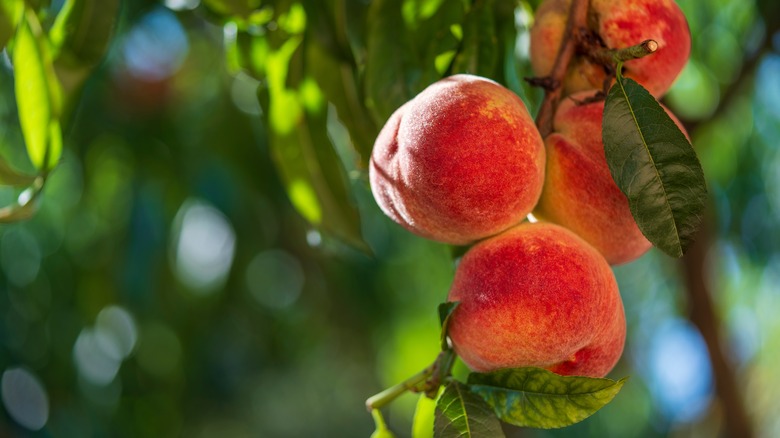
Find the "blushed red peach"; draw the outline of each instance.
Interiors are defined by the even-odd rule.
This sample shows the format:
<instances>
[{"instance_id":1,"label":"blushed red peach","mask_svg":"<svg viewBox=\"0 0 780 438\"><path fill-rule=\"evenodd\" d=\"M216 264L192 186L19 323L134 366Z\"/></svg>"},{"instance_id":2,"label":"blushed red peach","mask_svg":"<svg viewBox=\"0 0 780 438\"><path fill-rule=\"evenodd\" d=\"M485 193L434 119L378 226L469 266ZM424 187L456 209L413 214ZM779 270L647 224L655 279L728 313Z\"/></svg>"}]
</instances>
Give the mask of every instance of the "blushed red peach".
<instances>
[{"instance_id":1,"label":"blushed red peach","mask_svg":"<svg viewBox=\"0 0 780 438\"><path fill-rule=\"evenodd\" d=\"M575 101L583 101L594 95L592 91L578 93L562 101L556 112L553 124L554 133L546 137L547 159L546 179L542 195L534 213L537 217L563 226L573 231L597 249L611 265L627 263L641 256L652 246L639 229L630 211L627 199L613 180L606 160L602 138L603 101L580 105ZM667 108L667 112L685 134L681 124Z\"/></svg>"},{"instance_id":2,"label":"blushed red peach","mask_svg":"<svg viewBox=\"0 0 780 438\"><path fill-rule=\"evenodd\" d=\"M604 376L612 369L622 354L625 338L626 324L622 302L614 276L608 264L597 251L569 230L550 223L524 223L496 236L478 243L464 255L457 268L448 300L461 302L450 318L449 334L457 353L469 367L476 371L485 372L501 368L534 366L544 368L563 375Z\"/></svg>"},{"instance_id":3,"label":"blushed red peach","mask_svg":"<svg viewBox=\"0 0 780 438\"><path fill-rule=\"evenodd\" d=\"M464 244L496 234L522 221L535 205L540 195L544 177L544 149L543 142L524 104L514 93L492 80L470 75L455 75L434 83L396 111L385 124L374 145L369 170L372 192L381 209L392 219L414 233L433 240L454 244Z\"/></svg>"},{"instance_id":4,"label":"blushed red peach","mask_svg":"<svg viewBox=\"0 0 780 438\"><path fill-rule=\"evenodd\" d=\"M588 28L602 40L607 47L620 49L638 44L650 38L658 43L658 50L651 55L624 63L624 75L637 81L655 96L661 96L668 90L687 62L690 52L690 31L684 14L673 0L591 0L588 18ZM534 73L538 76L550 75L563 36L571 0L546 0L538 7L531 33L530 55ZM602 89L606 75L602 67L590 61L582 54L576 54L571 63L564 86L564 94L595 88Z\"/></svg>"}]
</instances>

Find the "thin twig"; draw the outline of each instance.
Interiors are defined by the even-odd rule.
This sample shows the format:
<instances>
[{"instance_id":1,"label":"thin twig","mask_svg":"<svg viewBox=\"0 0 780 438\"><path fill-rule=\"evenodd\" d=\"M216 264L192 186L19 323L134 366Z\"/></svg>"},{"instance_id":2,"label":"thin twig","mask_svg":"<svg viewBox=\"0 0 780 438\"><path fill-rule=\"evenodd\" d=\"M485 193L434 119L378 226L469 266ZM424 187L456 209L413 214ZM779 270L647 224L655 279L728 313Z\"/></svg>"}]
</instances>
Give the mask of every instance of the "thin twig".
<instances>
[{"instance_id":1,"label":"thin twig","mask_svg":"<svg viewBox=\"0 0 780 438\"><path fill-rule=\"evenodd\" d=\"M557 54L554 66L549 76L552 88L547 90L536 120L537 126L543 138L550 134L553 130L553 117L562 93L562 87L572 58L576 52L577 44L577 29L585 28L587 23L587 17L589 6L589 0L573 0L564 32L561 45Z\"/></svg>"}]
</instances>

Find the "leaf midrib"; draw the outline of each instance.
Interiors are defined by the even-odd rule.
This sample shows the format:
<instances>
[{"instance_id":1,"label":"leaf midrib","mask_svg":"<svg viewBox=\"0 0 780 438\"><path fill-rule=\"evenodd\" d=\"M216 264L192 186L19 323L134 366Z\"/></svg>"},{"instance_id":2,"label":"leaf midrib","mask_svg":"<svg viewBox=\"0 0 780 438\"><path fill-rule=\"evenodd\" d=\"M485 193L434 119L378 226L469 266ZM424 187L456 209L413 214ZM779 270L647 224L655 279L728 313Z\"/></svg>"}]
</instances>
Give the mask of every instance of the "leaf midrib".
<instances>
[{"instance_id":1,"label":"leaf midrib","mask_svg":"<svg viewBox=\"0 0 780 438\"><path fill-rule=\"evenodd\" d=\"M625 89L623 82L624 78L618 72L618 80L616 81L619 86L622 93L626 100L632 118L636 126L648 157L651 163L664 195L664 202L668 209L671 216L678 248L682 253L682 244L673 210L668 200L668 195L664 184L652 155L649 150L648 144L645 138L644 134L636 116L633 107Z\"/></svg>"}]
</instances>

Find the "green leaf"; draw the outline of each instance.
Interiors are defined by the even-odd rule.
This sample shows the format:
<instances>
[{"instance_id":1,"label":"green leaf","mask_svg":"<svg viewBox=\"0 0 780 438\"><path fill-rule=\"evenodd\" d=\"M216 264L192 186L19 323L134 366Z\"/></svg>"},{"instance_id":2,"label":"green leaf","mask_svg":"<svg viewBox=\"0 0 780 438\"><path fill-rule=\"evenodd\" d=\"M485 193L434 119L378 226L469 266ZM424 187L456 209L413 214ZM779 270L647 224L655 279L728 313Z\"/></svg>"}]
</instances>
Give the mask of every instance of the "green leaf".
<instances>
[{"instance_id":1,"label":"green leaf","mask_svg":"<svg viewBox=\"0 0 780 438\"><path fill-rule=\"evenodd\" d=\"M475 3L466 15L463 24L463 38L460 49L453 62L452 73L468 73L488 77L494 77L498 60L498 42L495 30L495 21L493 13L493 0L482 0Z\"/></svg>"},{"instance_id":2,"label":"green leaf","mask_svg":"<svg viewBox=\"0 0 780 438\"><path fill-rule=\"evenodd\" d=\"M372 409L372 416L375 422L375 430L369 438L395 438L395 435L388 429L380 410L376 409Z\"/></svg>"},{"instance_id":3,"label":"green leaf","mask_svg":"<svg viewBox=\"0 0 780 438\"><path fill-rule=\"evenodd\" d=\"M438 400L436 408L436 415L434 423L434 436L438 438L459 438L504 437L499 420L484 400L469 390L467 386L453 379L445 388Z\"/></svg>"},{"instance_id":4,"label":"green leaf","mask_svg":"<svg viewBox=\"0 0 780 438\"><path fill-rule=\"evenodd\" d=\"M310 39L307 45L307 57L308 73L315 79L328 101L334 105L338 114L339 118L346 127L356 150L360 155L363 168L367 168L374 141L378 133L378 128L369 114L362 100L355 71L346 62L340 62L334 57L315 39Z\"/></svg>"},{"instance_id":5,"label":"green leaf","mask_svg":"<svg viewBox=\"0 0 780 438\"><path fill-rule=\"evenodd\" d=\"M428 397L424 394L420 394L415 410L412 427L412 438L433 438L434 428L434 421L436 406L436 401Z\"/></svg>"},{"instance_id":6,"label":"green leaf","mask_svg":"<svg viewBox=\"0 0 780 438\"><path fill-rule=\"evenodd\" d=\"M422 21L413 34L415 45L422 48L419 61L423 68L420 81L424 86L436 81L448 72L461 43L462 35L457 35L457 29L460 29L466 13L463 0L443 0L435 12L428 18Z\"/></svg>"},{"instance_id":7,"label":"green leaf","mask_svg":"<svg viewBox=\"0 0 780 438\"><path fill-rule=\"evenodd\" d=\"M15 32L23 11L23 4L22 0L0 0L0 50L5 47L11 37Z\"/></svg>"},{"instance_id":8,"label":"green leaf","mask_svg":"<svg viewBox=\"0 0 780 438\"><path fill-rule=\"evenodd\" d=\"M706 185L699 161L690 143L666 112L649 92L633 80L618 76L606 99L603 117L603 140L606 157L613 179L628 199L630 209L638 226L647 239L670 256L681 257L692 242L702 220L706 197Z\"/></svg>"},{"instance_id":9,"label":"green leaf","mask_svg":"<svg viewBox=\"0 0 780 438\"><path fill-rule=\"evenodd\" d=\"M93 67L101 61L107 51L113 36L120 4L119 0L67 0L59 14L50 32L51 42L55 52L55 62L64 64L71 68L82 67Z\"/></svg>"},{"instance_id":10,"label":"green leaf","mask_svg":"<svg viewBox=\"0 0 780 438\"><path fill-rule=\"evenodd\" d=\"M468 378L468 384L472 391L480 395L494 410L496 414L502 421L519 426L547 429L565 427L583 420L611 401L623 386L625 379L616 380L574 376L561 376L546 370L529 367L530 368L504 369L489 373L471 373Z\"/></svg>"},{"instance_id":11,"label":"green leaf","mask_svg":"<svg viewBox=\"0 0 780 438\"><path fill-rule=\"evenodd\" d=\"M29 157L38 169L49 170L56 165L61 155L62 139L59 119L61 108L61 92L54 71L48 42L33 11L27 10L17 32L13 53L13 59L15 78L15 90L20 121Z\"/></svg>"},{"instance_id":12,"label":"green leaf","mask_svg":"<svg viewBox=\"0 0 780 438\"><path fill-rule=\"evenodd\" d=\"M439 304L438 309L439 316L441 327L441 346L442 350L449 349L446 338L447 338L448 326L451 315L460 303L458 302L447 302Z\"/></svg>"},{"instance_id":13,"label":"green leaf","mask_svg":"<svg viewBox=\"0 0 780 438\"><path fill-rule=\"evenodd\" d=\"M408 101L416 94L412 87L415 76L419 76L419 70L414 59L414 49L405 26L401 11L401 2L397 0L379 0L372 2L368 17L368 29L367 56L364 76L366 91L367 104L379 124L383 124L395 110Z\"/></svg>"},{"instance_id":14,"label":"green leaf","mask_svg":"<svg viewBox=\"0 0 780 438\"><path fill-rule=\"evenodd\" d=\"M325 99L315 81L309 77L302 80L297 89L287 88L286 83L289 61L304 39L299 36L290 39L276 51L269 53L267 67L267 89L261 88L259 97L264 110L265 124L268 129L271 153L292 204L305 219L316 227L332 234L359 249L370 252L362 237L358 212L350 197L349 183L340 160L328 135L327 128L328 107Z\"/></svg>"}]
</instances>

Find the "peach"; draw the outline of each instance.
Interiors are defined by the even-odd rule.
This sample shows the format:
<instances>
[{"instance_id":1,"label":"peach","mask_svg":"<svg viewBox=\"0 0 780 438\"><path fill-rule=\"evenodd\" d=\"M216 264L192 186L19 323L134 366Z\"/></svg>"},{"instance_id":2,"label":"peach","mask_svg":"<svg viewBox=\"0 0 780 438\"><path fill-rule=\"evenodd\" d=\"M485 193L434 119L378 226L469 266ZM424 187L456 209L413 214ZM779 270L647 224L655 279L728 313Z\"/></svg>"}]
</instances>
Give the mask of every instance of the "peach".
<instances>
[{"instance_id":1,"label":"peach","mask_svg":"<svg viewBox=\"0 0 780 438\"><path fill-rule=\"evenodd\" d=\"M604 376L612 369L622 354L626 328L623 305L613 273L605 260L594 248L570 231L557 225L542 222L522 224L473 246L463 257L458 266L448 300L461 302L450 318L449 334L456 352L469 367L476 371L485 372L501 368L534 366L544 368L563 375Z\"/></svg>"},{"instance_id":2,"label":"peach","mask_svg":"<svg viewBox=\"0 0 780 438\"><path fill-rule=\"evenodd\" d=\"M537 217L569 228L597 249L611 265L625 264L641 256L652 246L639 229L630 211L627 199L613 180L606 160L602 138L603 101L580 105L575 102L584 100L594 95L594 91L578 93L562 101L556 112L553 124L554 133L546 137L547 159L546 180L542 195L534 213ZM684 128L672 113L666 110L684 133Z\"/></svg>"},{"instance_id":3,"label":"peach","mask_svg":"<svg viewBox=\"0 0 780 438\"><path fill-rule=\"evenodd\" d=\"M608 48L623 48L638 44L650 38L658 43L658 51L648 56L624 63L624 75L637 81L655 96L661 96L668 90L688 60L691 42L689 28L684 14L673 0L591 0L588 16L588 26L590 31L599 37ZM571 0L546 0L538 8L531 34L530 56L534 73L538 76L550 75L563 36ZM571 62L564 85L564 95L584 90L603 87L606 74L602 66L592 62L582 53L578 53Z\"/></svg>"},{"instance_id":4,"label":"peach","mask_svg":"<svg viewBox=\"0 0 780 438\"><path fill-rule=\"evenodd\" d=\"M491 80L475 76L460 74L443 79L431 85L396 111L381 130L375 143L370 163L369 174L372 191L379 206L390 218L414 233L433 240L453 244L464 244L496 234L522 221L533 208L539 198L544 178L544 144L523 102L511 91Z\"/></svg>"}]
</instances>

